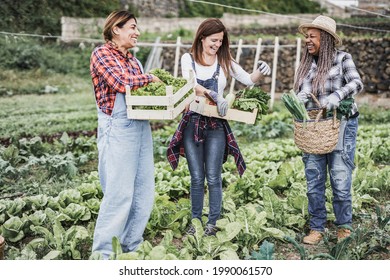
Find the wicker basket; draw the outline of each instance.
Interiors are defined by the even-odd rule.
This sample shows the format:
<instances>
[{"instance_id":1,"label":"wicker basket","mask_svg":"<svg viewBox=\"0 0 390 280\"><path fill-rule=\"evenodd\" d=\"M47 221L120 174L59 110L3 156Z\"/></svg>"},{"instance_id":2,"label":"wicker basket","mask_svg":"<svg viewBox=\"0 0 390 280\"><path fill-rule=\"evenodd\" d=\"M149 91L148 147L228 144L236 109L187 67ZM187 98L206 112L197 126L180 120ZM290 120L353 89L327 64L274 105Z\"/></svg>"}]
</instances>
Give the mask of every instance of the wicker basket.
<instances>
[{"instance_id":1,"label":"wicker basket","mask_svg":"<svg viewBox=\"0 0 390 280\"><path fill-rule=\"evenodd\" d=\"M309 110L308 111L310 119L305 122L302 120L294 120L294 139L296 146L305 153L314 154L326 154L332 152L335 148L337 144L340 124L340 121L336 117L336 109L333 113L333 117L326 118L326 108L317 108ZM321 106L319 102L313 94L312 97L319 107Z\"/></svg>"}]
</instances>

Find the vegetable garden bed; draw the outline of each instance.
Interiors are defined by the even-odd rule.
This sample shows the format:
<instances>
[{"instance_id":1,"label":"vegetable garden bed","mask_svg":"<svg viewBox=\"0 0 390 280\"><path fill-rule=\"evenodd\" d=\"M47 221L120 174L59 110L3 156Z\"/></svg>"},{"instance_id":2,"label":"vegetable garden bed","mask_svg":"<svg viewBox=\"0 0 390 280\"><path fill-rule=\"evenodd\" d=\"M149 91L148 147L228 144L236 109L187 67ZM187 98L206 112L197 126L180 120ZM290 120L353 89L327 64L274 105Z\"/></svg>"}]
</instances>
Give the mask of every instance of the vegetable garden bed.
<instances>
[{"instance_id":1,"label":"vegetable garden bed","mask_svg":"<svg viewBox=\"0 0 390 280\"><path fill-rule=\"evenodd\" d=\"M262 120L254 125L237 122L232 125L248 168L242 177L238 176L234 162L231 156L223 166L222 174L224 195L219 237L198 238L193 240L186 239L183 234L190 221L190 203L189 199L190 175L184 158L177 170L172 171L165 158L165 148L176 127L176 122L163 121L164 126L153 132L155 155L163 154L155 157L155 169L156 195L153 211L144 236L145 241L139 251L122 257L137 259L220 259L224 258L259 259L267 257L277 259L314 259L326 253L340 259L389 259L390 245L388 239L389 225L385 222L390 213L389 194L389 152L390 143L388 110L371 109L367 111L361 106L361 124L358 135L356 158L356 168L353 175L353 205L355 237L342 251L336 251L331 203L331 189L327 186L328 242L318 246L303 246L301 241L308 228L306 188L301 153L292 140L291 117L281 104L276 103L281 109L263 116ZM84 92L69 95L19 96L5 98L0 106L3 113L3 133L11 141L5 146L0 146L0 190L0 233L6 240L4 259L86 259L90 257L94 225L102 195L97 172L79 172L88 165L88 170L97 170L96 140L94 135L81 137L71 132L78 131L93 131L96 125L96 112L94 100ZM76 122L81 118L75 104L84 104L90 116L82 127ZM66 131L60 139L47 142L47 137L55 135L62 131ZM284 239L285 235L296 241L299 247ZM55 129L49 126L58 119L63 122L56 123ZM22 135L32 135L37 137L26 139ZM31 114L40 105L39 113ZM288 134L279 135L288 128ZM44 101L52 101L48 107ZM16 114L16 108L24 114ZM376 206L380 206L380 212L376 212ZM208 202L206 198L205 205L207 210ZM20 191L20 197L14 197Z\"/></svg>"}]
</instances>

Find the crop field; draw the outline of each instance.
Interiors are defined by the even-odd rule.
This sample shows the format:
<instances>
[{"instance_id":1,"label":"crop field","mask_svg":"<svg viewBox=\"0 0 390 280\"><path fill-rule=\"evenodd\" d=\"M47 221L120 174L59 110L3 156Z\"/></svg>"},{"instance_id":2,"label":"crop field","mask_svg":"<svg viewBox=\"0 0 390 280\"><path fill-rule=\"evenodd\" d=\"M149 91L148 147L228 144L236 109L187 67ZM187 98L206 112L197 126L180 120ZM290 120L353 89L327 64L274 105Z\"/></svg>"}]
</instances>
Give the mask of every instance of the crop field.
<instances>
[{"instance_id":1,"label":"crop field","mask_svg":"<svg viewBox=\"0 0 390 280\"><path fill-rule=\"evenodd\" d=\"M179 120L167 121L152 121L155 162L155 178L156 186L154 207L144 235L144 242L138 251L124 254L113 239L113 259L271 259L279 260L294 259L390 259L390 239L389 229L390 207L390 111L384 107L372 107L362 103L357 145L356 167L353 173L353 199L354 231L351 237L340 243L336 243L331 189L327 182L327 194L328 223L324 241L318 246L303 245L302 239L308 229L306 188L301 151L294 145L292 117L278 99L274 107L256 125L248 125L236 122L230 122L248 167L242 178L238 174L232 157L223 166L223 214L217 224L221 230L217 237L203 237L201 224L196 224L198 235L184 238L183 234L191 220L189 193L190 178L185 159L181 158L178 170L172 171L165 157L166 148ZM89 79L67 75L67 90L3 96L0 107L0 233L6 240L5 259L63 259L90 259L93 231L102 196L97 171L96 123L96 108ZM207 216L208 206L207 196L204 211Z\"/></svg>"}]
</instances>

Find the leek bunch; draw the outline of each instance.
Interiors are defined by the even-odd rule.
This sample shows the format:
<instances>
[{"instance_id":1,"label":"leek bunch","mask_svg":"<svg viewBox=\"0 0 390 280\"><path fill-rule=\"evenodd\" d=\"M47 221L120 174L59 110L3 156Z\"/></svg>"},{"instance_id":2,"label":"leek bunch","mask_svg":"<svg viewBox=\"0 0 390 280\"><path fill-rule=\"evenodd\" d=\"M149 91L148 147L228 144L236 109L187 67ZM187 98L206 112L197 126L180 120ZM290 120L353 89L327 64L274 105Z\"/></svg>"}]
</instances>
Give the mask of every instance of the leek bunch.
<instances>
[{"instance_id":1,"label":"leek bunch","mask_svg":"<svg viewBox=\"0 0 390 280\"><path fill-rule=\"evenodd\" d=\"M297 96L293 90L292 90L288 93L283 93L282 98L281 96L282 101L287 109L292 114L294 119L299 120L305 121L310 119L310 118L303 102L300 101Z\"/></svg>"}]
</instances>

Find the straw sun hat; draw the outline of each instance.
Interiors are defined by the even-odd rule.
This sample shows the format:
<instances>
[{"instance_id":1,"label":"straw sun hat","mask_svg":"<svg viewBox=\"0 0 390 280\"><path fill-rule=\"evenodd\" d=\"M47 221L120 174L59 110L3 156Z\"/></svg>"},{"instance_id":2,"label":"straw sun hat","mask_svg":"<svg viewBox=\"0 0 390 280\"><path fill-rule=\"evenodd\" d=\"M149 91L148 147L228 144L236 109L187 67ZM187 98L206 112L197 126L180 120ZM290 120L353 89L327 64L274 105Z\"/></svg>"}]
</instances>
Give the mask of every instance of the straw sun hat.
<instances>
[{"instance_id":1,"label":"straw sun hat","mask_svg":"<svg viewBox=\"0 0 390 280\"><path fill-rule=\"evenodd\" d=\"M341 46L342 42L341 38L336 34L336 22L332 18L325 16L321 15L314 19L312 23L308 23L302 24L298 27L299 32L305 35L307 33L307 29L311 28L315 28L323 30L327 32L332 36L334 37L336 46Z\"/></svg>"}]
</instances>

